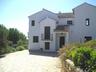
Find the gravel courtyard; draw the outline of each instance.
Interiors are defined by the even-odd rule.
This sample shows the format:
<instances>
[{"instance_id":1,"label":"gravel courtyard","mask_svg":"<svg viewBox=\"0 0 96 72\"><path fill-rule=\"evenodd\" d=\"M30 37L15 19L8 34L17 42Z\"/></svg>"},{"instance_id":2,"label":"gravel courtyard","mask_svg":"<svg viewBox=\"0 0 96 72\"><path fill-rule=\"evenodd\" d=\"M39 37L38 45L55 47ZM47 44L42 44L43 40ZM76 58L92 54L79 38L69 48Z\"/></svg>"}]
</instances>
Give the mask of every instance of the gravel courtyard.
<instances>
[{"instance_id":1,"label":"gravel courtyard","mask_svg":"<svg viewBox=\"0 0 96 72\"><path fill-rule=\"evenodd\" d=\"M23 50L25 51L21 51L13 53L7 54L5 57L1 58L0 59L0 72L61 72L60 68L61 66L60 61L58 57L50 56L44 55L46 56L42 55L31 54L31 56L27 50Z\"/></svg>"}]
</instances>

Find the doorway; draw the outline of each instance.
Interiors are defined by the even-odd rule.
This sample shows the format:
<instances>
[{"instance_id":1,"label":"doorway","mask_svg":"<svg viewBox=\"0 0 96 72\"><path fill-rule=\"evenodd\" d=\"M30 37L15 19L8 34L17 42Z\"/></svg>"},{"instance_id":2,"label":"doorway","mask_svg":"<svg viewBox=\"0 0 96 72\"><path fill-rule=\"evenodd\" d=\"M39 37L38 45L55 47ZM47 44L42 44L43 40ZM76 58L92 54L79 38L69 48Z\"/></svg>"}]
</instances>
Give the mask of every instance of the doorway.
<instances>
[{"instance_id":1,"label":"doorway","mask_svg":"<svg viewBox=\"0 0 96 72\"><path fill-rule=\"evenodd\" d=\"M63 36L61 36L59 40L59 47L62 48L65 44L65 37Z\"/></svg>"}]
</instances>

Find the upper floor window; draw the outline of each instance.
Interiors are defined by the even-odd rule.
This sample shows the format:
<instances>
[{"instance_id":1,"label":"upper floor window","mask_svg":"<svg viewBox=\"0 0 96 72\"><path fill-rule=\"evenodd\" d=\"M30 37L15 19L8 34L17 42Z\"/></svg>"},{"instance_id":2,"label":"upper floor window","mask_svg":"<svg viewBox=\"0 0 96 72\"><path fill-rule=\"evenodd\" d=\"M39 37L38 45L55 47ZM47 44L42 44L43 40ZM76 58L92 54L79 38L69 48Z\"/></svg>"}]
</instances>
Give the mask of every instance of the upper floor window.
<instances>
[{"instance_id":1,"label":"upper floor window","mask_svg":"<svg viewBox=\"0 0 96 72\"><path fill-rule=\"evenodd\" d=\"M35 20L32 20L31 23L32 26L35 26Z\"/></svg>"},{"instance_id":2,"label":"upper floor window","mask_svg":"<svg viewBox=\"0 0 96 72\"><path fill-rule=\"evenodd\" d=\"M33 36L33 42L35 43L39 42L39 37L37 36Z\"/></svg>"},{"instance_id":3,"label":"upper floor window","mask_svg":"<svg viewBox=\"0 0 96 72\"><path fill-rule=\"evenodd\" d=\"M90 25L90 20L91 19L87 18L85 20L85 25L88 26Z\"/></svg>"},{"instance_id":4,"label":"upper floor window","mask_svg":"<svg viewBox=\"0 0 96 72\"><path fill-rule=\"evenodd\" d=\"M68 24L70 25L73 24L72 20L68 20L67 23Z\"/></svg>"},{"instance_id":5,"label":"upper floor window","mask_svg":"<svg viewBox=\"0 0 96 72\"><path fill-rule=\"evenodd\" d=\"M56 21L56 24L60 23L58 22L60 21Z\"/></svg>"},{"instance_id":6,"label":"upper floor window","mask_svg":"<svg viewBox=\"0 0 96 72\"><path fill-rule=\"evenodd\" d=\"M45 26L44 32L45 36L44 36L46 40L48 40L46 39L50 40L50 26Z\"/></svg>"}]
</instances>

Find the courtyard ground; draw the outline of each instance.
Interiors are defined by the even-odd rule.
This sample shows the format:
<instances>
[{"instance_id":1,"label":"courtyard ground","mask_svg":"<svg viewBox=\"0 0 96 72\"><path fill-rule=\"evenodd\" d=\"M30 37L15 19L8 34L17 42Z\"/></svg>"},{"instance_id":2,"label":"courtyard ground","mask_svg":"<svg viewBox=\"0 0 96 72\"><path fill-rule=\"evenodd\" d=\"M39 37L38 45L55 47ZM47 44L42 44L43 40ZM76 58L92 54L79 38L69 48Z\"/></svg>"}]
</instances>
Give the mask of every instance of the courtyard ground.
<instances>
[{"instance_id":1,"label":"courtyard ground","mask_svg":"<svg viewBox=\"0 0 96 72\"><path fill-rule=\"evenodd\" d=\"M8 54L4 57L0 58L0 72L61 72L61 66L60 61L58 57L51 53L43 53L41 54L34 52L31 54L29 54L28 50L22 50L24 51L20 51Z\"/></svg>"}]
</instances>

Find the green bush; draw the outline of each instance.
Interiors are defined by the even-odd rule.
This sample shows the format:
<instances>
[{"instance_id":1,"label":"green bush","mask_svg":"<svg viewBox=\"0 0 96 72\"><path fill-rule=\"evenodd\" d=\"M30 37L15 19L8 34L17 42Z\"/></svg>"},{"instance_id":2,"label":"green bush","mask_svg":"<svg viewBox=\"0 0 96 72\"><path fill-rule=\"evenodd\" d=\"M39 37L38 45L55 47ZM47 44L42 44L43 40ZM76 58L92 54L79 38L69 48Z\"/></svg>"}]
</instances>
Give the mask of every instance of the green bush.
<instances>
[{"instance_id":1,"label":"green bush","mask_svg":"<svg viewBox=\"0 0 96 72\"><path fill-rule=\"evenodd\" d=\"M21 40L20 39L17 43L18 46L25 44L23 43L25 42Z\"/></svg>"},{"instance_id":2,"label":"green bush","mask_svg":"<svg viewBox=\"0 0 96 72\"><path fill-rule=\"evenodd\" d=\"M81 47L79 48L78 48L74 50L72 50L69 56L69 59L70 57L73 61L75 65L75 66L79 67L85 71L89 72L93 72L91 71L95 70L96 66L96 50L95 50L91 48L85 47Z\"/></svg>"},{"instance_id":3,"label":"green bush","mask_svg":"<svg viewBox=\"0 0 96 72\"><path fill-rule=\"evenodd\" d=\"M25 47L23 48L28 49L28 46L26 44L22 46Z\"/></svg>"},{"instance_id":4,"label":"green bush","mask_svg":"<svg viewBox=\"0 0 96 72\"><path fill-rule=\"evenodd\" d=\"M8 46L5 51L7 53L15 52L16 50L16 49L10 46Z\"/></svg>"},{"instance_id":5,"label":"green bush","mask_svg":"<svg viewBox=\"0 0 96 72\"><path fill-rule=\"evenodd\" d=\"M60 50L58 51L61 59L65 59L65 60L69 58L69 55L71 51L77 48L81 47L81 44L67 44L69 45L66 45L62 48L58 49Z\"/></svg>"},{"instance_id":6,"label":"green bush","mask_svg":"<svg viewBox=\"0 0 96 72\"><path fill-rule=\"evenodd\" d=\"M62 48L60 48L59 53L62 63L64 63L66 59L71 59L75 64L75 66L82 68L82 69L87 71L88 72L96 72L96 40L92 40L81 44L72 44L66 45Z\"/></svg>"},{"instance_id":7,"label":"green bush","mask_svg":"<svg viewBox=\"0 0 96 72\"><path fill-rule=\"evenodd\" d=\"M28 47L27 44L28 46L27 41L24 42L23 40L19 40L17 44L17 46L23 46L25 48L23 49L28 49Z\"/></svg>"},{"instance_id":8,"label":"green bush","mask_svg":"<svg viewBox=\"0 0 96 72\"><path fill-rule=\"evenodd\" d=\"M5 52L6 48L0 48L0 55L5 54Z\"/></svg>"},{"instance_id":9,"label":"green bush","mask_svg":"<svg viewBox=\"0 0 96 72\"><path fill-rule=\"evenodd\" d=\"M96 50L93 50L91 53L91 62L90 69L94 72L96 72Z\"/></svg>"},{"instance_id":10,"label":"green bush","mask_svg":"<svg viewBox=\"0 0 96 72\"><path fill-rule=\"evenodd\" d=\"M14 52L16 51L16 49L10 46L5 47L7 48L2 48L2 50L0 50L0 54L2 54Z\"/></svg>"},{"instance_id":11,"label":"green bush","mask_svg":"<svg viewBox=\"0 0 96 72\"><path fill-rule=\"evenodd\" d=\"M12 41L8 41L8 46L12 46L13 45Z\"/></svg>"},{"instance_id":12,"label":"green bush","mask_svg":"<svg viewBox=\"0 0 96 72\"><path fill-rule=\"evenodd\" d=\"M26 49L22 46L19 46L15 48L17 49L15 50L20 51Z\"/></svg>"},{"instance_id":13,"label":"green bush","mask_svg":"<svg viewBox=\"0 0 96 72\"><path fill-rule=\"evenodd\" d=\"M96 49L96 40L92 40L90 41L89 41L83 44L82 46L88 47Z\"/></svg>"}]
</instances>

